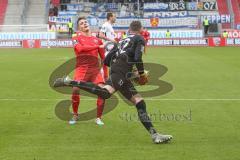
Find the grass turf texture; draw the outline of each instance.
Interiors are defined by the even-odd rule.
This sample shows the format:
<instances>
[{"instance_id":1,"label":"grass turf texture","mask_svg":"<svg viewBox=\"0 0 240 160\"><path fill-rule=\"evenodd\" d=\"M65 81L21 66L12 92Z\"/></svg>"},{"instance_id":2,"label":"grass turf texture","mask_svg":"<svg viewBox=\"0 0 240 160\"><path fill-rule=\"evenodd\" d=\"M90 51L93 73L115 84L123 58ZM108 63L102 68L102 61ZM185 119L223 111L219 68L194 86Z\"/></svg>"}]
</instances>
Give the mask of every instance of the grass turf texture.
<instances>
[{"instance_id":1,"label":"grass turf texture","mask_svg":"<svg viewBox=\"0 0 240 160\"><path fill-rule=\"evenodd\" d=\"M189 115L191 110L191 120L187 119L178 120L168 119L155 120L154 125L160 132L172 134L174 138L171 143L162 145L154 145L140 122L123 119L121 115L128 114L136 114L135 107L130 107L121 101L116 109L104 116L105 126L101 127L95 125L93 121L81 122L73 126L68 125L66 121L61 121L55 116L54 109L58 99L69 99L70 95L63 95L52 90L48 84L48 78L54 69L74 55L72 49L1 49L0 53L1 83L0 102L0 160L7 160L74 160L96 160L120 159L155 160L163 159L168 160L184 159L189 160L220 160L239 159L240 137L239 117L240 107L240 62L239 48L199 48L149 48L143 59L147 62L159 63L167 67L169 71L161 79L171 83L175 88L169 93L146 101L149 113L164 113L168 115ZM95 105L95 101L88 101L83 98L80 107L80 111L87 111Z\"/></svg>"}]
</instances>

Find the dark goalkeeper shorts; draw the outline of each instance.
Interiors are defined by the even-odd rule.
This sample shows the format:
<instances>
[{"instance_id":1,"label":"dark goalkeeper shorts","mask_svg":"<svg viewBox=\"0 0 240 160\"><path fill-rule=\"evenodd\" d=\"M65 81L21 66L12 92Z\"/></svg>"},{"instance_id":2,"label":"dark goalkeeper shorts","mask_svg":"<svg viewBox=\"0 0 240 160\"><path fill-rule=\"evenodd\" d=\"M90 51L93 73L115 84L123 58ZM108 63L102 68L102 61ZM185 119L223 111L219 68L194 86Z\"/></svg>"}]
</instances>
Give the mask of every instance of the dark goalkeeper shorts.
<instances>
[{"instance_id":1,"label":"dark goalkeeper shorts","mask_svg":"<svg viewBox=\"0 0 240 160\"><path fill-rule=\"evenodd\" d=\"M109 78L106 82L106 85L109 85L113 87L116 91L119 90L122 95L129 100L135 95L138 94L138 93L131 81L127 79L126 78L123 74L119 73L111 73L110 77Z\"/></svg>"}]
</instances>

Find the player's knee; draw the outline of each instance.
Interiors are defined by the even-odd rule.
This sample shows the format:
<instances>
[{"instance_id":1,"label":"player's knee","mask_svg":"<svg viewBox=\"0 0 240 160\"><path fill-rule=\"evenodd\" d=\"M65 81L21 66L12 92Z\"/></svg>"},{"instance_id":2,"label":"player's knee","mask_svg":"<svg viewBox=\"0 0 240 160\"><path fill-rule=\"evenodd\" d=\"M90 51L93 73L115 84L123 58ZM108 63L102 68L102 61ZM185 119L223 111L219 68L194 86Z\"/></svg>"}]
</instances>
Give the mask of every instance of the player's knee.
<instances>
[{"instance_id":1,"label":"player's knee","mask_svg":"<svg viewBox=\"0 0 240 160\"><path fill-rule=\"evenodd\" d=\"M136 105L140 102L144 100L143 99L141 95L139 94L135 94L137 95L132 96L132 98L130 99L132 103Z\"/></svg>"},{"instance_id":2,"label":"player's knee","mask_svg":"<svg viewBox=\"0 0 240 160\"><path fill-rule=\"evenodd\" d=\"M115 90L112 86L108 85L105 85L101 88L105 88L110 94L112 94L116 91Z\"/></svg>"},{"instance_id":3,"label":"player's knee","mask_svg":"<svg viewBox=\"0 0 240 160\"><path fill-rule=\"evenodd\" d=\"M111 94L107 89L103 88L103 92L102 97L104 99L109 99L111 96Z\"/></svg>"},{"instance_id":4,"label":"player's knee","mask_svg":"<svg viewBox=\"0 0 240 160\"><path fill-rule=\"evenodd\" d=\"M104 99L107 99L111 97L111 93L108 91L110 90L108 90L105 88L104 88L97 86L98 87L94 87L91 89L91 93L93 93Z\"/></svg>"},{"instance_id":5,"label":"player's knee","mask_svg":"<svg viewBox=\"0 0 240 160\"><path fill-rule=\"evenodd\" d=\"M80 89L77 87L73 87L72 89L72 93L75 94L79 94Z\"/></svg>"}]
</instances>

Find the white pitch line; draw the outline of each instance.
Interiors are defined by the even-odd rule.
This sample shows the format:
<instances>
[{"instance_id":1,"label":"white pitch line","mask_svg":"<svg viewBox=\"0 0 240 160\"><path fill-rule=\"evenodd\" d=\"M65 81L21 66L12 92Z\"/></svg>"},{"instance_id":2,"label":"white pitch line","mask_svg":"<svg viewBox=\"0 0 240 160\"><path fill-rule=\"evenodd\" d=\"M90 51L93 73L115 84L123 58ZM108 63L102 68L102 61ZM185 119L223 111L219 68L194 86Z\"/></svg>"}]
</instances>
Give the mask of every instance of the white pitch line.
<instances>
[{"instance_id":1,"label":"white pitch line","mask_svg":"<svg viewBox=\"0 0 240 160\"><path fill-rule=\"evenodd\" d=\"M205 98L207 99L201 98L177 98L173 99L175 98L170 99L162 98L144 98L145 100L152 101L240 101L240 99L236 98L235 99L231 99L223 98L225 99L213 98ZM70 100L70 98L60 99L55 99L41 98L37 99L35 98L29 99L31 98L27 99L23 99L7 98L0 98L0 101L57 101L66 100ZM90 101L94 101L97 99L95 98L83 98L81 100Z\"/></svg>"}]
</instances>

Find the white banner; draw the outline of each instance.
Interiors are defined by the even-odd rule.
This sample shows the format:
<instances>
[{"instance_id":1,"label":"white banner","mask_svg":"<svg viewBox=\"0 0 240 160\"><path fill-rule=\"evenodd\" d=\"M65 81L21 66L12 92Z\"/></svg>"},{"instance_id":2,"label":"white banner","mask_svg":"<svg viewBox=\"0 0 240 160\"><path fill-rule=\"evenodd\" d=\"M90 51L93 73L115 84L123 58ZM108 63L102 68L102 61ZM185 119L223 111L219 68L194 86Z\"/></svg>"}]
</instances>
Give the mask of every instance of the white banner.
<instances>
[{"instance_id":1,"label":"white banner","mask_svg":"<svg viewBox=\"0 0 240 160\"><path fill-rule=\"evenodd\" d=\"M203 23L203 21L206 17L209 21L209 23L231 23L231 15L205 15L201 16L201 20Z\"/></svg>"},{"instance_id":2,"label":"white banner","mask_svg":"<svg viewBox=\"0 0 240 160\"><path fill-rule=\"evenodd\" d=\"M179 1L181 2L170 2L169 5L169 10L185 10L186 9L185 4L185 2L183 1Z\"/></svg>"},{"instance_id":3,"label":"white banner","mask_svg":"<svg viewBox=\"0 0 240 160\"><path fill-rule=\"evenodd\" d=\"M189 10L197 10L198 8L198 3L196 2L187 2L186 5L186 9Z\"/></svg>"},{"instance_id":4,"label":"white banner","mask_svg":"<svg viewBox=\"0 0 240 160\"><path fill-rule=\"evenodd\" d=\"M199 38L197 39L150 39L148 43L149 46L208 46L208 42L207 38Z\"/></svg>"},{"instance_id":5,"label":"white banner","mask_svg":"<svg viewBox=\"0 0 240 160\"><path fill-rule=\"evenodd\" d=\"M166 3L144 3L144 10L149 11L155 11L168 10L168 4Z\"/></svg>"},{"instance_id":6,"label":"white banner","mask_svg":"<svg viewBox=\"0 0 240 160\"><path fill-rule=\"evenodd\" d=\"M114 25L115 28L120 28L124 29L125 28L127 29L129 26L130 22L134 20L138 20L141 21L141 22L144 27L151 28L184 28L188 27L191 28L195 28L198 24L198 18L195 16L187 16L187 17L169 18L156 18L154 19L150 18L144 19L126 18L119 18L117 19L115 24ZM98 23L93 23L92 25L90 20L90 25L94 26L94 25L98 24L100 26L106 21L105 18L99 18L98 21Z\"/></svg>"},{"instance_id":7,"label":"white banner","mask_svg":"<svg viewBox=\"0 0 240 160\"><path fill-rule=\"evenodd\" d=\"M84 5L82 4L68 4L67 6L67 10L70 11L83 11L84 9Z\"/></svg>"},{"instance_id":8,"label":"white banner","mask_svg":"<svg viewBox=\"0 0 240 160\"><path fill-rule=\"evenodd\" d=\"M157 26L162 27L168 27L172 28L173 26L173 28L182 27L196 27L198 24L198 18L196 17L182 17L180 18L165 18L159 19L159 25Z\"/></svg>"},{"instance_id":9,"label":"white banner","mask_svg":"<svg viewBox=\"0 0 240 160\"><path fill-rule=\"evenodd\" d=\"M171 34L171 37L174 38L202 38L203 36L203 31L201 30L169 30ZM166 33L166 30L149 30L150 36L150 38L165 38L166 36L165 37Z\"/></svg>"},{"instance_id":10,"label":"white banner","mask_svg":"<svg viewBox=\"0 0 240 160\"><path fill-rule=\"evenodd\" d=\"M231 29L227 29L226 31L228 34L228 38L240 38L240 30Z\"/></svg>"},{"instance_id":11,"label":"white banner","mask_svg":"<svg viewBox=\"0 0 240 160\"><path fill-rule=\"evenodd\" d=\"M60 39L56 40L41 40L40 44L41 48L52 47L56 48L61 47L59 48L64 47L62 48L66 47L68 48L69 47L73 47L73 44L71 39Z\"/></svg>"},{"instance_id":12,"label":"white banner","mask_svg":"<svg viewBox=\"0 0 240 160\"><path fill-rule=\"evenodd\" d=\"M68 23L69 21L73 21L72 20L71 16L57 16L59 17L53 16L49 16L49 22L62 23Z\"/></svg>"},{"instance_id":13,"label":"white banner","mask_svg":"<svg viewBox=\"0 0 240 160\"><path fill-rule=\"evenodd\" d=\"M77 12L75 11L62 11L58 12L58 15L61 16L76 16L77 14Z\"/></svg>"},{"instance_id":14,"label":"white banner","mask_svg":"<svg viewBox=\"0 0 240 160\"><path fill-rule=\"evenodd\" d=\"M68 32L69 30L67 24L52 24L50 25L49 26L48 31L53 32Z\"/></svg>"},{"instance_id":15,"label":"white banner","mask_svg":"<svg viewBox=\"0 0 240 160\"><path fill-rule=\"evenodd\" d=\"M216 4L216 0L215 2L213 1L205 1L207 2L203 2L203 10L216 10L217 9Z\"/></svg>"},{"instance_id":16,"label":"white banner","mask_svg":"<svg viewBox=\"0 0 240 160\"><path fill-rule=\"evenodd\" d=\"M49 32L0 32L0 39L3 40L15 40L32 39L54 39L56 38L56 34L52 32L51 33Z\"/></svg>"},{"instance_id":17,"label":"white banner","mask_svg":"<svg viewBox=\"0 0 240 160\"><path fill-rule=\"evenodd\" d=\"M22 48L22 41L11 41L7 40L9 41L4 41L0 40L0 48Z\"/></svg>"},{"instance_id":18,"label":"white banner","mask_svg":"<svg viewBox=\"0 0 240 160\"><path fill-rule=\"evenodd\" d=\"M195 2L184 2L183 0L179 0L179 2L175 2L159 3L144 3L144 11L163 11L173 11L188 10L216 10L217 8L217 2L215 0L213 1L210 0L202 1L199 0Z\"/></svg>"},{"instance_id":19,"label":"white banner","mask_svg":"<svg viewBox=\"0 0 240 160\"><path fill-rule=\"evenodd\" d=\"M227 38L226 41L227 45L234 46L240 46L240 38L234 38L236 39L232 38Z\"/></svg>"},{"instance_id":20,"label":"white banner","mask_svg":"<svg viewBox=\"0 0 240 160\"><path fill-rule=\"evenodd\" d=\"M177 11L175 12L144 12L144 16L147 17L158 17L162 18L171 17L184 17L188 15L188 12L186 11Z\"/></svg>"}]
</instances>

